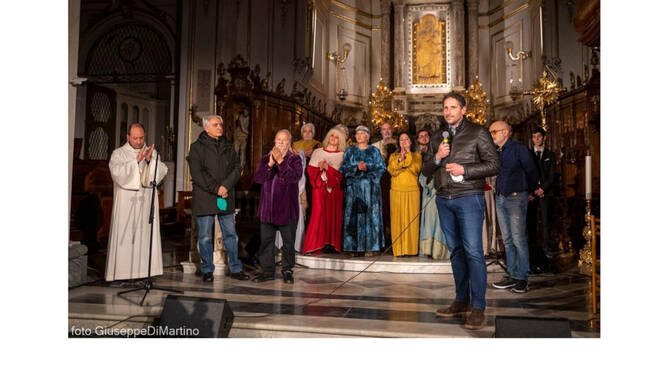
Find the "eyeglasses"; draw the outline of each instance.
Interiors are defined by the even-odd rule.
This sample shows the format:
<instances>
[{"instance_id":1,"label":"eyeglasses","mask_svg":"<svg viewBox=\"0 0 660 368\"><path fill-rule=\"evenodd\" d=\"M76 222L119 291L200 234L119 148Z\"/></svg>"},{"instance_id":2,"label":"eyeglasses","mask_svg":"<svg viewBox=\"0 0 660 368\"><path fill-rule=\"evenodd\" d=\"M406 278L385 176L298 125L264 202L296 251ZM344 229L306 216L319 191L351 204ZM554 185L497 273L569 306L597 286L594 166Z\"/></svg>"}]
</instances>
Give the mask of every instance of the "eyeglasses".
<instances>
[{"instance_id":1,"label":"eyeglasses","mask_svg":"<svg viewBox=\"0 0 660 368\"><path fill-rule=\"evenodd\" d=\"M495 136L498 132L507 130L505 129L500 129L498 130L494 130L490 131L491 136Z\"/></svg>"}]
</instances>

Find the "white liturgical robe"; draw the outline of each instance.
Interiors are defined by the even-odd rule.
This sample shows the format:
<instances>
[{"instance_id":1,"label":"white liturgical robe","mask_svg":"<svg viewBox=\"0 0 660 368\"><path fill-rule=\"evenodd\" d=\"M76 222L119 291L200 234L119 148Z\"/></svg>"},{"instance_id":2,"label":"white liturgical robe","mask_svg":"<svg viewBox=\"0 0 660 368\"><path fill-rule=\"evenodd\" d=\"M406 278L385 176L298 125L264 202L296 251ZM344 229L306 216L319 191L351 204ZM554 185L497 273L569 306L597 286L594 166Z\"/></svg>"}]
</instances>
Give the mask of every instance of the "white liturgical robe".
<instances>
[{"instance_id":1,"label":"white liturgical robe","mask_svg":"<svg viewBox=\"0 0 660 368\"><path fill-rule=\"evenodd\" d=\"M109 164L110 171L113 181L113 205L109 236L105 277L107 281L148 277L150 227L149 220L152 188L151 183L154 177L156 153L155 149L149 164L143 159L138 165L137 156L140 150L132 147L127 143L113 151ZM151 269L151 276L163 274L158 202L157 196L154 201L154 214L153 243ZM167 166L161 162L159 156L157 174L157 184L167 175Z\"/></svg>"}]
</instances>

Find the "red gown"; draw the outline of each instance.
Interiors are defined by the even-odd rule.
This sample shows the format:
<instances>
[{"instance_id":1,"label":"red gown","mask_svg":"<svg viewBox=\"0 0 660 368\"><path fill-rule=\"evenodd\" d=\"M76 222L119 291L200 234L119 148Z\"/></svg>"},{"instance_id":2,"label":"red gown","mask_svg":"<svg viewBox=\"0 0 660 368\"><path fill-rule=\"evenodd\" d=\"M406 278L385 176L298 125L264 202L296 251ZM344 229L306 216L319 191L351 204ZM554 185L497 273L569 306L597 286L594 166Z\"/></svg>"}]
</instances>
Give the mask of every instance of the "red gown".
<instances>
[{"instance_id":1,"label":"red gown","mask_svg":"<svg viewBox=\"0 0 660 368\"><path fill-rule=\"evenodd\" d=\"M340 185L343 175L337 170L330 166L327 167L326 174L327 182L323 181L322 176L322 171L316 166L307 165L307 171L312 189L311 217L307 228L303 247L302 254L312 253L317 254L321 251L326 244L332 245L337 252L341 252L343 192ZM333 189L328 192L327 187Z\"/></svg>"}]
</instances>

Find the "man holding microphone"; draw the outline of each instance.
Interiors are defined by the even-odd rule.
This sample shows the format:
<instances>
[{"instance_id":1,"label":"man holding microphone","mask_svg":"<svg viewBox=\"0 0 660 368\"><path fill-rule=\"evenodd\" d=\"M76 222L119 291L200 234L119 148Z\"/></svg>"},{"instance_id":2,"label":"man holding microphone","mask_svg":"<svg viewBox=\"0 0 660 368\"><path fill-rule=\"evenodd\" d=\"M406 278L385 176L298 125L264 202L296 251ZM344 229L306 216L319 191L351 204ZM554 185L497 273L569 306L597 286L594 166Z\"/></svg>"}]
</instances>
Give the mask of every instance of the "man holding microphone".
<instances>
[{"instance_id":1,"label":"man holding microphone","mask_svg":"<svg viewBox=\"0 0 660 368\"><path fill-rule=\"evenodd\" d=\"M482 226L485 212L484 191L486 177L497 175L500 165L497 151L488 131L483 127L469 121L465 116L467 109L464 96L451 91L443 99L444 118L447 124L433 134L430 145L430 154L426 155L422 170L425 177L433 177L437 191L436 203L449 250L456 290L455 300L449 307L436 311L436 315L443 317L452 317L469 315L464 325L467 329L482 329L485 323L485 295L487 278L486 265L482 245Z\"/></svg>"}]
</instances>

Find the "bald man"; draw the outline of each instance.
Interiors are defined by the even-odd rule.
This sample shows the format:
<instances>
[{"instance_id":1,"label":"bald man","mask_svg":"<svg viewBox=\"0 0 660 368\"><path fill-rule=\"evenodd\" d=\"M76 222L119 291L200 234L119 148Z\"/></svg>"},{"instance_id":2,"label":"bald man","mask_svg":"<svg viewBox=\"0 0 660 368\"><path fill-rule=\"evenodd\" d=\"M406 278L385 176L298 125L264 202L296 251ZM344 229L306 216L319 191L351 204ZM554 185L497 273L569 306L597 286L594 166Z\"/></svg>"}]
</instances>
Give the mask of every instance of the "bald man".
<instances>
[{"instance_id":1,"label":"bald man","mask_svg":"<svg viewBox=\"0 0 660 368\"><path fill-rule=\"evenodd\" d=\"M529 251L526 236L526 216L528 202L532 192L542 194L539 183L538 174L534 159L528 147L511 139L512 130L510 125L503 121L496 121L490 125L489 130L494 142L498 148L501 166L496 183L496 206L497 220L501 231L506 253L507 275L492 286L499 289L511 289L514 293L524 293L528 291Z\"/></svg>"}]
</instances>

